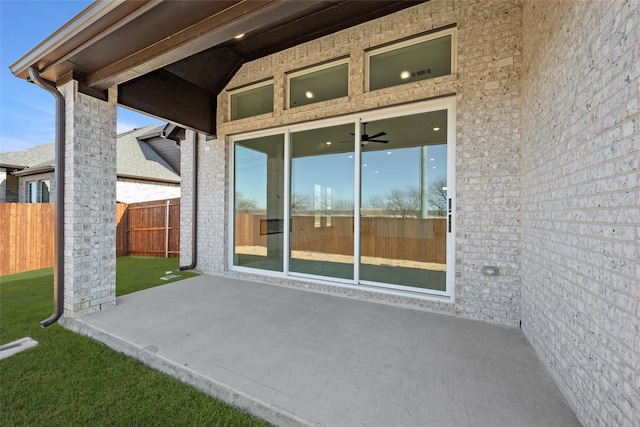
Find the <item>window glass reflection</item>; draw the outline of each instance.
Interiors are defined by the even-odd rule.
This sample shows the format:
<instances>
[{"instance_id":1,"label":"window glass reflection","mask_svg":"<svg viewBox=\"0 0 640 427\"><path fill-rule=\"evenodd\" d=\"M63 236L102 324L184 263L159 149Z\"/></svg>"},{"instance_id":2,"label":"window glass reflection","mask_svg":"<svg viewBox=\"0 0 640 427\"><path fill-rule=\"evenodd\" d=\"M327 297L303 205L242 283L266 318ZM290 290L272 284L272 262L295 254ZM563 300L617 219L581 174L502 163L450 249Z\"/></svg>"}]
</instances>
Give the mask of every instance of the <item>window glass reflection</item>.
<instances>
[{"instance_id":1,"label":"window glass reflection","mask_svg":"<svg viewBox=\"0 0 640 427\"><path fill-rule=\"evenodd\" d=\"M377 135L384 133L376 138L386 143L363 140L361 166L361 220L360 241L361 247L360 280L439 290L446 290L446 197L447 168L446 111L434 112L375 121L367 124L366 135Z\"/></svg>"},{"instance_id":2,"label":"window glass reflection","mask_svg":"<svg viewBox=\"0 0 640 427\"><path fill-rule=\"evenodd\" d=\"M234 230L234 250L233 265L276 271L283 271L284 217L283 193L284 189L284 135L275 135L235 142L234 211L235 215Z\"/></svg>"},{"instance_id":3,"label":"window glass reflection","mask_svg":"<svg viewBox=\"0 0 640 427\"><path fill-rule=\"evenodd\" d=\"M353 228L354 210L354 147L353 124L349 124L293 133L291 143L292 158L291 163L291 210L290 271L294 272L347 279L353 279L354 247L354 232Z\"/></svg>"}]
</instances>

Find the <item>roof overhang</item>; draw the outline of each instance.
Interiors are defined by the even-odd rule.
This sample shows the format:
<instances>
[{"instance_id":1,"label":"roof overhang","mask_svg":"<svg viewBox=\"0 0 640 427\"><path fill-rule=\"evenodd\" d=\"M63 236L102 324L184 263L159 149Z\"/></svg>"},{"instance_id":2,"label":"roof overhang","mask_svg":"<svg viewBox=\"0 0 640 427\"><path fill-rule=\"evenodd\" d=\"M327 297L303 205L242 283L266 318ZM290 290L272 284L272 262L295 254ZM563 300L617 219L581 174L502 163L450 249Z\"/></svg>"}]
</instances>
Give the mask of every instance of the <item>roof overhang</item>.
<instances>
[{"instance_id":1,"label":"roof overhang","mask_svg":"<svg viewBox=\"0 0 640 427\"><path fill-rule=\"evenodd\" d=\"M28 79L28 68L34 65L43 78L59 85L73 79L78 80L81 92L106 100L106 90L115 85L118 89L118 104L149 114L170 122L208 134L216 134L216 116L217 96L244 63L420 3L427 0L388 0L372 1L350 0L286 0L174 1L153 0L147 1L96 1L9 67L17 77ZM234 37L243 33L241 40Z\"/></svg>"},{"instance_id":2,"label":"roof overhang","mask_svg":"<svg viewBox=\"0 0 640 427\"><path fill-rule=\"evenodd\" d=\"M21 170L27 167L28 166L22 165L18 165L10 164L0 163L0 168L9 171L14 171Z\"/></svg>"},{"instance_id":3,"label":"roof overhang","mask_svg":"<svg viewBox=\"0 0 640 427\"><path fill-rule=\"evenodd\" d=\"M20 177L34 175L44 173L53 172L55 169L53 165L41 165L43 166L31 167L27 167L21 170L13 172L12 175Z\"/></svg>"},{"instance_id":4,"label":"roof overhang","mask_svg":"<svg viewBox=\"0 0 640 427\"><path fill-rule=\"evenodd\" d=\"M144 181L161 183L172 184L180 184L180 180L165 179L152 177L137 176L128 174L122 174L118 173L117 176L118 178L129 179L137 181Z\"/></svg>"}]
</instances>

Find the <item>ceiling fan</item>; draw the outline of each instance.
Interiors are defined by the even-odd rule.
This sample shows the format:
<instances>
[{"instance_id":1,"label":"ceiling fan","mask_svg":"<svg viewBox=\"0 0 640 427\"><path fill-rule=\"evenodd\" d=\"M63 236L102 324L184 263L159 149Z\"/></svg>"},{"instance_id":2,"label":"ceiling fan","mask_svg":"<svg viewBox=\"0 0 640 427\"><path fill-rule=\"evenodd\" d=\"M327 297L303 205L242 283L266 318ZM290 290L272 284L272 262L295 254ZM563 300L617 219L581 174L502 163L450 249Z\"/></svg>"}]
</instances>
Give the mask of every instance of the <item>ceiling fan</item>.
<instances>
[{"instance_id":1,"label":"ceiling fan","mask_svg":"<svg viewBox=\"0 0 640 427\"><path fill-rule=\"evenodd\" d=\"M361 136L361 146L363 147L369 143L370 142L383 143L387 143L390 141L386 140L375 139L386 135L386 132L380 132L374 135L368 135L366 132L366 128L367 122L363 122L362 124L363 128L363 132ZM350 141L340 141L343 142L352 142ZM351 135L355 135L356 134L350 133Z\"/></svg>"}]
</instances>

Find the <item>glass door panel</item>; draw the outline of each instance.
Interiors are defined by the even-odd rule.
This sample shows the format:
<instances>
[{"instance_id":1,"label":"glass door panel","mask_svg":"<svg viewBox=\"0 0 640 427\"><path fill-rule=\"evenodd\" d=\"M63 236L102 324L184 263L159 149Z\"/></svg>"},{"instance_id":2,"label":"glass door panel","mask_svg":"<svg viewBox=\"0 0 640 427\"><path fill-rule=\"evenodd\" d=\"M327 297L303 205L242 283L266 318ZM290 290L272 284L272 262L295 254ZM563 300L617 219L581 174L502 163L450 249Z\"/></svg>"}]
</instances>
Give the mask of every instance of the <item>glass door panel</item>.
<instances>
[{"instance_id":1,"label":"glass door panel","mask_svg":"<svg viewBox=\"0 0 640 427\"><path fill-rule=\"evenodd\" d=\"M234 157L234 215L234 242L233 265L275 271L283 271L284 215L284 134L268 136L235 142Z\"/></svg>"},{"instance_id":2,"label":"glass door panel","mask_svg":"<svg viewBox=\"0 0 640 427\"><path fill-rule=\"evenodd\" d=\"M291 223L289 272L298 273L353 280L354 275L354 148L353 123L348 124L291 133L291 192L290 201Z\"/></svg>"},{"instance_id":3,"label":"glass door panel","mask_svg":"<svg viewBox=\"0 0 640 427\"><path fill-rule=\"evenodd\" d=\"M360 250L360 280L441 291L446 291L447 183L447 111L444 110L362 123Z\"/></svg>"}]
</instances>

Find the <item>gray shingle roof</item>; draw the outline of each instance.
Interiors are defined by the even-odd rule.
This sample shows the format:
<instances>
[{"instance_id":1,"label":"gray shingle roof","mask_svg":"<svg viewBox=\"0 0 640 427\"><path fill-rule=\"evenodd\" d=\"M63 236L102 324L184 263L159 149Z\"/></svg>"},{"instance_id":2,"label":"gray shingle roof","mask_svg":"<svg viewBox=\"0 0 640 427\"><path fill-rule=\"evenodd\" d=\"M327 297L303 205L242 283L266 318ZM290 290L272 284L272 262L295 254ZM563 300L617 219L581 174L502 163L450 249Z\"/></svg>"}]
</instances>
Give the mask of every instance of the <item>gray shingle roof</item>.
<instances>
[{"instance_id":1,"label":"gray shingle roof","mask_svg":"<svg viewBox=\"0 0 640 427\"><path fill-rule=\"evenodd\" d=\"M170 165L155 151L145 142L139 140L136 138L152 133L161 131L163 126L149 126L118 135L117 160L117 174L124 175L172 181L179 181L180 177Z\"/></svg>"},{"instance_id":2,"label":"gray shingle roof","mask_svg":"<svg viewBox=\"0 0 640 427\"><path fill-rule=\"evenodd\" d=\"M117 144L117 174L132 177L178 182L181 178L172 167L155 151L146 142L140 141L136 138L158 131L162 130L163 126L147 126L129 132L118 135ZM48 143L15 152L0 153L0 164L19 166L25 166L29 168L34 168L42 166L54 165L55 153L55 143Z\"/></svg>"},{"instance_id":3,"label":"gray shingle roof","mask_svg":"<svg viewBox=\"0 0 640 427\"><path fill-rule=\"evenodd\" d=\"M52 142L32 147L24 150L14 152L0 153L0 164L4 164L16 166L21 166L36 167L50 165L54 165L55 151L55 144Z\"/></svg>"}]
</instances>

